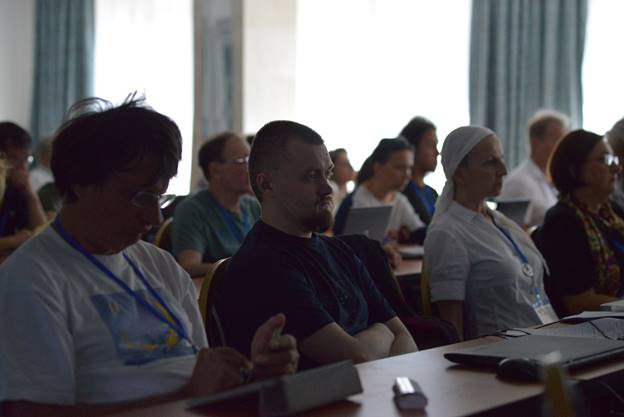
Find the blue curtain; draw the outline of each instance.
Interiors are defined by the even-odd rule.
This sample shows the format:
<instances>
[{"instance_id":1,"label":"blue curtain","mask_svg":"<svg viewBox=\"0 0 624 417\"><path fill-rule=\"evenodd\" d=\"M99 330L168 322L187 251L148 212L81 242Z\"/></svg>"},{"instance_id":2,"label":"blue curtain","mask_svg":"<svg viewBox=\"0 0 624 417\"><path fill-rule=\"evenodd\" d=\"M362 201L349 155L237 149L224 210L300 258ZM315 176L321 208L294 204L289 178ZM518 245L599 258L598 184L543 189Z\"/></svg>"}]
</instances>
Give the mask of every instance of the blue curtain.
<instances>
[{"instance_id":1,"label":"blue curtain","mask_svg":"<svg viewBox=\"0 0 624 417\"><path fill-rule=\"evenodd\" d=\"M217 133L228 130L234 130L234 66L233 24L235 11L231 0L194 0L195 46L195 105L193 155L197 154L199 148L205 139ZM191 189L204 188L207 184L197 164L193 164Z\"/></svg>"},{"instance_id":2,"label":"blue curtain","mask_svg":"<svg viewBox=\"0 0 624 417\"><path fill-rule=\"evenodd\" d=\"M34 84L31 132L34 140L38 141L41 137L53 134L62 122L65 112L75 101L92 95L93 88L94 44L94 0L36 0L36 34Z\"/></svg>"},{"instance_id":3,"label":"blue curtain","mask_svg":"<svg viewBox=\"0 0 624 417\"><path fill-rule=\"evenodd\" d=\"M494 130L502 140L508 168L515 166L525 157L527 149L527 120L536 111L543 108L558 110L569 115L574 128L582 125L582 95L581 76L587 15L587 0L474 0L472 8L470 51L470 112L471 124L484 125Z\"/></svg>"}]
</instances>

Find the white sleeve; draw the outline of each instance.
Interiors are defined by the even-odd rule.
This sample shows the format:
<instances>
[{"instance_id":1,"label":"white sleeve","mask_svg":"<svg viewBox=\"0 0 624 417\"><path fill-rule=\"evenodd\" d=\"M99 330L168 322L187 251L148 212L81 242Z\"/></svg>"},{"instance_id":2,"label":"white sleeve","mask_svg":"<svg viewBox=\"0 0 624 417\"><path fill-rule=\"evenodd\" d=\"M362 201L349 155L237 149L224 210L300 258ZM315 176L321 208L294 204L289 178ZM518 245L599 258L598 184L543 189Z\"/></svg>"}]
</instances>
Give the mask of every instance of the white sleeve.
<instances>
[{"instance_id":1,"label":"white sleeve","mask_svg":"<svg viewBox=\"0 0 624 417\"><path fill-rule=\"evenodd\" d=\"M402 194L398 194L397 204L399 209L401 213L401 226L406 226L410 232L415 230L426 226L407 199Z\"/></svg>"},{"instance_id":2,"label":"white sleeve","mask_svg":"<svg viewBox=\"0 0 624 417\"><path fill-rule=\"evenodd\" d=\"M66 314L62 289L46 283L45 278L40 280L32 280L14 273L15 267L0 274L0 327L3 333L0 339L0 401L13 400L23 400L46 404L74 404L76 395L74 346L68 318Z\"/></svg>"},{"instance_id":3,"label":"white sleeve","mask_svg":"<svg viewBox=\"0 0 624 417\"><path fill-rule=\"evenodd\" d=\"M425 261L424 263L429 282L432 302L448 300L465 300L465 294L466 280L468 279L470 268L470 263L467 251L460 241L448 231L443 229L435 228L429 230L424 243Z\"/></svg>"}]
</instances>

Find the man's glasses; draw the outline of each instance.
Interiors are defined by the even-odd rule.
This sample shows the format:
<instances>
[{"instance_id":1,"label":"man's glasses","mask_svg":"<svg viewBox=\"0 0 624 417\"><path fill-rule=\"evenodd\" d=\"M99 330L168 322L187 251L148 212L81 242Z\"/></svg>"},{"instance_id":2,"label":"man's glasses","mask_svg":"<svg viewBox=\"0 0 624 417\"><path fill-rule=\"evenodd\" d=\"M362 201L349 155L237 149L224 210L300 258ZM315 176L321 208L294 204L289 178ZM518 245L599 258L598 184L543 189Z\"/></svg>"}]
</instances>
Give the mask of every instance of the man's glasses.
<instances>
[{"instance_id":1,"label":"man's glasses","mask_svg":"<svg viewBox=\"0 0 624 417\"><path fill-rule=\"evenodd\" d=\"M248 164L249 160L249 156L245 156L247 157L243 157L230 160L224 160L220 161L221 163L226 164L230 164L239 166L246 165Z\"/></svg>"},{"instance_id":2,"label":"man's glasses","mask_svg":"<svg viewBox=\"0 0 624 417\"><path fill-rule=\"evenodd\" d=\"M175 194L158 194L152 193L145 191L139 191L132 197L131 202L135 207L144 208L154 207L157 204L159 208L163 209L167 207L174 200L176 196Z\"/></svg>"},{"instance_id":3,"label":"man's glasses","mask_svg":"<svg viewBox=\"0 0 624 417\"><path fill-rule=\"evenodd\" d=\"M619 157L613 154L607 153L598 158L595 158L595 160L603 163L607 166L619 166Z\"/></svg>"}]
</instances>

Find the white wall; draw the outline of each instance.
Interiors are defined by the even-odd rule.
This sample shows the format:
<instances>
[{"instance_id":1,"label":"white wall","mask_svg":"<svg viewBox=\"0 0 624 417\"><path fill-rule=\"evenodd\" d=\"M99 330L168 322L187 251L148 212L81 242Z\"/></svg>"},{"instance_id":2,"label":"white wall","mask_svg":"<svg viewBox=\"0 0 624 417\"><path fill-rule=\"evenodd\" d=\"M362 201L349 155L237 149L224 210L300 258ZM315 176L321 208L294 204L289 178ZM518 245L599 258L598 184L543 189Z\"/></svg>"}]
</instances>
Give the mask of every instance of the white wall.
<instances>
[{"instance_id":1,"label":"white wall","mask_svg":"<svg viewBox=\"0 0 624 417\"><path fill-rule=\"evenodd\" d=\"M30 124L30 118L33 83L35 24L35 13L34 0L0 0L0 120L11 120L28 129Z\"/></svg>"}]
</instances>

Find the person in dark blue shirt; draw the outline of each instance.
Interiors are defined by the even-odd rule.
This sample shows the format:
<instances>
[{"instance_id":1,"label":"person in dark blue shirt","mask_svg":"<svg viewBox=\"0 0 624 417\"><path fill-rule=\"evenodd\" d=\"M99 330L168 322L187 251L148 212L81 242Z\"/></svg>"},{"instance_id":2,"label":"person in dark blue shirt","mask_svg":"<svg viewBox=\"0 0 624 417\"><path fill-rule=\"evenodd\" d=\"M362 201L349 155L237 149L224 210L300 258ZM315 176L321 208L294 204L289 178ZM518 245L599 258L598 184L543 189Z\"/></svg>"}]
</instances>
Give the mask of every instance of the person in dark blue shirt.
<instances>
[{"instance_id":1,"label":"person in dark blue shirt","mask_svg":"<svg viewBox=\"0 0 624 417\"><path fill-rule=\"evenodd\" d=\"M402 192L406 196L416 212L424 223L429 224L433 215L438 195L434 189L424 183L424 177L430 172L435 171L437 164L437 158L439 154L437 147L438 141L436 133L436 126L430 121L424 117L416 116L402 130L400 135L414 147L414 164L412 170L412 177Z\"/></svg>"},{"instance_id":2,"label":"person in dark blue shirt","mask_svg":"<svg viewBox=\"0 0 624 417\"><path fill-rule=\"evenodd\" d=\"M222 322L227 345L247 351L256 324L278 312L284 313L288 317L285 330L298 338L302 368L348 359L361 362L418 350L412 337L375 286L365 267L348 246L338 239L317 235L317 231L326 230L331 226L333 204L330 183L333 165L321 137L310 128L291 121L275 121L267 124L256 135L250 156L249 167L252 187L262 207L262 215L230 262L217 303L217 311Z\"/></svg>"}]
</instances>

